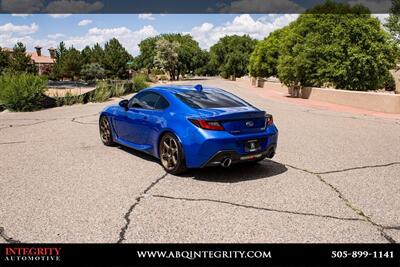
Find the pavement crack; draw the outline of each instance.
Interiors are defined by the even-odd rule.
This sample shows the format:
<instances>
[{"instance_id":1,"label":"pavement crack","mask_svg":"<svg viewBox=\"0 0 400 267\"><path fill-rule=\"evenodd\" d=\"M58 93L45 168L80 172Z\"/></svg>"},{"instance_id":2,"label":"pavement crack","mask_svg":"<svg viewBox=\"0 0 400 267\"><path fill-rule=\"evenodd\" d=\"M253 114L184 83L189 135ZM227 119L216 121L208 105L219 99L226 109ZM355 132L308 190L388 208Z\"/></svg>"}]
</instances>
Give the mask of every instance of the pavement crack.
<instances>
[{"instance_id":1,"label":"pavement crack","mask_svg":"<svg viewBox=\"0 0 400 267\"><path fill-rule=\"evenodd\" d=\"M384 229L389 230L400 230L400 225L398 226L383 226Z\"/></svg>"},{"instance_id":2,"label":"pavement crack","mask_svg":"<svg viewBox=\"0 0 400 267\"><path fill-rule=\"evenodd\" d=\"M363 221L363 220L356 218L348 218L338 217L330 215L323 215L311 213L292 211L275 209L271 208L260 207L243 204L236 203L222 200L211 199L205 198L193 198L177 197L161 195L152 195L152 197L169 199L176 200L188 201L197 202L210 202L222 204L230 205L243 208L250 209L260 210L270 212L285 213L293 215L311 216L316 217L332 219L350 221Z\"/></svg>"},{"instance_id":3,"label":"pavement crack","mask_svg":"<svg viewBox=\"0 0 400 267\"><path fill-rule=\"evenodd\" d=\"M317 174L321 175L324 174L328 174L344 172L354 170L366 169L371 168L376 168L387 167L395 165L400 165L400 161L395 161L397 162L393 162L384 164L370 165L355 167L338 170L329 171L323 172L313 172L313 174Z\"/></svg>"},{"instance_id":4,"label":"pavement crack","mask_svg":"<svg viewBox=\"0 0 400 267\"><path fill-rule=\"evenodd\" d=\"M32 122L34 123L20 124L15 124L17 125L10 124L6 127L4 127L1 129L8 128L15 128L22 127L31 126L44 123L48 121L44 120L41 120L43 121Z\"/></svg>"},{"instance_id":5,"label":"pavement crack","mask_svg":"<svg viewBox=\"0 0 400 267\"><path fill-rule=\"evenodd\" d=\"M7 235L5 233L4 227L0 227L0 237L1 237L8 243L21 243L21 241L14 239L11 237L10 237Z\"/></svg>"},{"instance_id":6,"label":"pavement crack","mask_svg":"<svg viewBox=\"0 0 400 267\"><path fill-rule=\"evenodd\" d=\"M24 141L12 141L10 142L0 142L0 145L8 145L12 144L27 143Z\"/></svg>"},{"instance_id":7,"label":"pavement crack","mask_svg":"<svg viewBox=\"0 0 400 267\"><path fill-rule=\"evenodd\" d=\"M135 202L131 205L126 213L125 212L124 218L126 222L124 226L121 229L117 243L122 243L125 239L126 241L125 235L131 221L130 217L136 206L138 206L141 201L152 188L156 185L168 175L168 173L165 173L165 174L153 181L143 192L139 197L136 197Z\"/></svg>"},{"instance_id":8,"label":"pavement crack","mask_svg":"<svg viewBox=\"0 0 400 267\"><path fill-rule=\"evenodd\" d=\"M99 123L95 122L83 122L78 120L78 119L83 118L94 116L98 115L98 113L94 114L86 115L75 117L72 118L71 121L72 122L85 125L96 125Z\"/></svg>"},{"instance_id":9,"label":"pavement crack","mask_svg":"<svg viewBox=\"0 0 400 267\"><path fill-rule=\"evenodd\" d=\"M287 164L284 165L293 169L305 172L312 175L316 177L323 183L334 191L343 202L352 210L366 221L376 228L380 233L382 237L383 237L390 243L396 243L396 241L389 235L384 231L385 227L375 222L371 217L367 215L359 208L354 205L350 200L345 197L341 191L322 177L321 174L327 174L325 173L318 173Z\"/></svg>"}]
</instances>

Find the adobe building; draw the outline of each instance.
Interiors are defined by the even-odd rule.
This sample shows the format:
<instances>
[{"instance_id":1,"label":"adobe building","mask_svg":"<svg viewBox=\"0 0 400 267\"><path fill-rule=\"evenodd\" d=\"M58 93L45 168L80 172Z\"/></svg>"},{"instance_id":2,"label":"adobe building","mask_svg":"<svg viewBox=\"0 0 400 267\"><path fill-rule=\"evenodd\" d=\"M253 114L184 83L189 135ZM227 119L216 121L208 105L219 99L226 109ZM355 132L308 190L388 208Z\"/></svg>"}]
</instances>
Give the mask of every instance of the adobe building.
<instances>
[{"instance_id":1,"label":"adobe building","mask_svg":"<svg viewBox=\"0 0 400 267\"><path fill-rule=\"evenodd\" d=\"M39 75L46 74L50 72L52 66L55 62L56 53L56 49L52 47L51 46L48 50L49 52L49 56L45 55L42 54L42 47L38 46L35 47L36 52L27 52L26 54L30 56L31 58L31 63L34 64ZM2 48L2 50L12 56L13 52L13 48Z\"/></svg>"},{"instance_id":2,"label":"adobe building","mask_svg":"<svg viewBox=\"0 0 400 267\"><path fill-rule=\"evenodd\" d=\"M55 62L56 49L52 47L47 50L49 50L49 54L50 56L43 55L42 52L42 47L38 46L35 47L36 51L37 52L28 53L31 57L32 62L36 67L37 71L39 75L48 73Z\"/></svg>"}]
</instances>

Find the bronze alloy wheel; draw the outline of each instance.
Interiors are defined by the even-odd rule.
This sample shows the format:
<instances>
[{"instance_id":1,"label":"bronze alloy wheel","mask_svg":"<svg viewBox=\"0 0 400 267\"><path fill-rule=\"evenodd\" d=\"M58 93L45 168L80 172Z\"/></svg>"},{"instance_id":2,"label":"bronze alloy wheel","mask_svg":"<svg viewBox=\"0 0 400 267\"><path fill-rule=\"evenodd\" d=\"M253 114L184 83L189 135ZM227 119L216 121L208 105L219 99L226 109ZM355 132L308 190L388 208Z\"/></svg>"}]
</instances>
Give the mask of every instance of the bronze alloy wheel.
<instances>
[{"instance_id":1,"label":"bronze alloy wheel","mask_svg":"<svg viewBox=\"0 0 400 267\"><path fill-rule=\"evenodd\" d=\"M102 116L99 123L100 132L100 136L103 143L108 146L113 145L112 134L110 124L107 118L108 117Z\"/></svg>"},{"instance_id":2,"label":"bronze alloy wheel","mask_svg":"<svg viewBox=\"0 0 400 267\"><path fill-rule=\"evenodd\" d=\"M177 138L173 135L168 133L169 134L164 135L160 143L160 157L161 163L167 172L174 174L182 173L186 169L184 160L183 153L181 146Z\"/></svg>"}]
</instances>

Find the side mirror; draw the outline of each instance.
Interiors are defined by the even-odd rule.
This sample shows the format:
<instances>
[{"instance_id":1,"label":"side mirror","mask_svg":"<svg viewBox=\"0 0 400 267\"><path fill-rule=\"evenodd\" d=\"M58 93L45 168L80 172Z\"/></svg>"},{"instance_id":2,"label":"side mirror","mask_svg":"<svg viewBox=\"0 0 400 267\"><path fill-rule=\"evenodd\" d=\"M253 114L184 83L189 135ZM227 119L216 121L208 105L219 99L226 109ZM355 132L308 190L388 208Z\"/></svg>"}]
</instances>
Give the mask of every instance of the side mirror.
<instances>
[{"instance_id":1,"label":"side mirror","mask_svg":"<svg viewBox=\"0 0 400 267\"><path fill-rule=\"evenodd\" d=\"M128 105L129 101L125 99L119 102L119 106L124 108L126 111L128 109Z\"/></svg>"}]
</instances>

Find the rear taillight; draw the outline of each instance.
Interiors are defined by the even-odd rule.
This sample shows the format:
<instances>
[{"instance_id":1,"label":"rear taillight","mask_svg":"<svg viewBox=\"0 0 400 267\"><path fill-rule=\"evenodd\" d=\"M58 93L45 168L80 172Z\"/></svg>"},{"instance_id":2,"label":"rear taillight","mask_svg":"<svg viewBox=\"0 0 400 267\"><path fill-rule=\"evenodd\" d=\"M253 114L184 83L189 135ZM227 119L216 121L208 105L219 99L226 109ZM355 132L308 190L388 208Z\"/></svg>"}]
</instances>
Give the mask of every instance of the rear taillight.
<instances>
[{"instance_id":1,"label":"rear taillight","mask_svg":"<svg viewBox=\"0 0 400 267\"><path fill-rule=\"evenodd\" d=\"M269 114L267 114L266 117L266 125L267 127L272 125L273 123L273 116Z\"/></svg>"},{"instance_id":2,"label":"rear taillight","mask_svg":"<svg viewBox=\"0 0 400 267\"><path fill-rule=\"evenodd\" d=\"M211 121L194 119L189 119L193 124L200 128L210 130L223 131L224 129L224 128L219 122L215 121Z\"/></svg>"}]
</instances>

